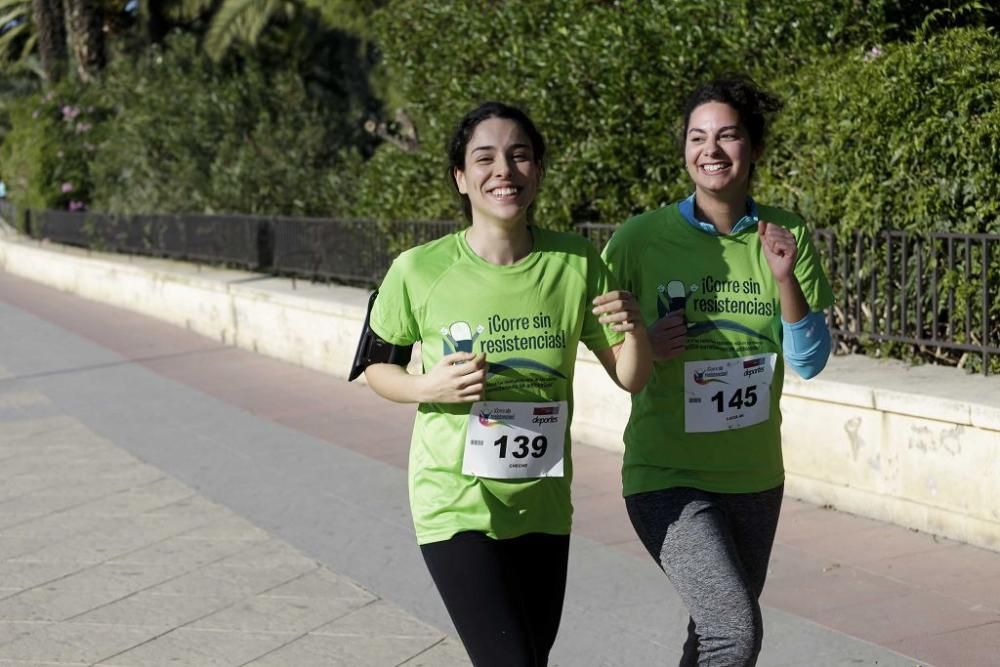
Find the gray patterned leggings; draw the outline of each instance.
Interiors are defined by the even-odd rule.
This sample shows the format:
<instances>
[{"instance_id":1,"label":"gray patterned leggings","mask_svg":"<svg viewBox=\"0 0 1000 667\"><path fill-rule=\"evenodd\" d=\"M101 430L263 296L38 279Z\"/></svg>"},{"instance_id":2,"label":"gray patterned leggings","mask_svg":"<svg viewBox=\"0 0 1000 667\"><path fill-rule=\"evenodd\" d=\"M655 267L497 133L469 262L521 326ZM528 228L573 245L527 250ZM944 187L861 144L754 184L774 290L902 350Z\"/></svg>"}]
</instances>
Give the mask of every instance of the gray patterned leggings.
<instances>
[{"instance_id":1,"label":"gray patterned leggings","mask_svg":"<svg viewBox=\"0 0 1000 667\"><path fill-rule=\"evenodd\" d=\"M713 493L690 488L672 488L627 496L625 502L632 524L646 548L665 572L686 605L690 616L680 667L751 667L756 664L763 634L762 620L758 600L763 588L783 496L783 486L762 492L738 494Z\"/></svg>"}]
</instances>

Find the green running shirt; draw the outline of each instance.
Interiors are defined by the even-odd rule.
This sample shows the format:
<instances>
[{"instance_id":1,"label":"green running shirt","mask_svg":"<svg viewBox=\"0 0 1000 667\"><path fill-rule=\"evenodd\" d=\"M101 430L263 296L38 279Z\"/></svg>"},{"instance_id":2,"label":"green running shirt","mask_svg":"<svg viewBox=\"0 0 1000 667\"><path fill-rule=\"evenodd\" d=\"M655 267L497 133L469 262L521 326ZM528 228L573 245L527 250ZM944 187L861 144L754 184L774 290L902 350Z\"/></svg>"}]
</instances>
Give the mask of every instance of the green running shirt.
<instances>
[{"instance_id":1,"label":"green running shirt","mask_svg":"<svg viewBox=\"0 0 1000 667\"><path fill-rule=\"evenodd\" d=\"M713 492L732 493L758 492L779 486L784 480L780 434L781 416L779 406L783 376L781 314L777 286L762 251L756 226L731 235L713 236L691 226L675 204L632 218L616 230L603 255L619 285L637 296L645 321L650 324L674 308L683 308L688 326L686 351L670 361L654 362L653 374L643 391L632 396L632 410L624 438L623 488L624 496L672 487L691 487ZM711 432L687 432L685 405L690 398L685 389L685 362L741 358L776 353L768 415L764 421L741 428ZM795 273L811 310L819 312L832 304L832 292L804 224L798 216L780 209L758 205L759 219L788 228L797 239L798 251ZM745 398L731 396L732 386L717 384L719 413ZM686 370L690 374L707 365L692 363ZM693 379L706 385L704 377Z\"/></svg>"},{"instance_id":2,"label":"green running shirt","mask_svg":"<svg viewBox=\"0 0 1000 667\"><path fill-rule=\"evenodd\" d=\"M533 228L533 252L514 265L500 266L485 261L468 248L464 230L402 253L393 263L381 285L369 321L373 331L392 344L407 345L420 341L424 373L451 351L485 352L489 364L486 401L569 402L565 444L565 476L517 480L488 479L461 474L470 404L422 403L418 406L409 455L409 493L418 544L443 541L462 531L479 531L499 540L534 532L569 534L571 523L570 483L572 475L569 430L572 413L572 382L579 341L592 350L606 349L622 341L624 336L601 325L591 311L591 300L610 289L610 274L590 241L578 235Z\"/></svg>"}]
</instances>

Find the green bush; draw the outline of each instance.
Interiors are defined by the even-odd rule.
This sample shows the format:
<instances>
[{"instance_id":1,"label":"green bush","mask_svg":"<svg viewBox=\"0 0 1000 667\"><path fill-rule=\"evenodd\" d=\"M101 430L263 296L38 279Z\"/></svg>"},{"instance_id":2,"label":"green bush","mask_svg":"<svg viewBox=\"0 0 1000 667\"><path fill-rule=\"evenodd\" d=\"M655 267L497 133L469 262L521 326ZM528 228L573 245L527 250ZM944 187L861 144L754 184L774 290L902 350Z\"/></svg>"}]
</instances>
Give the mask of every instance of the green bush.
<instances>
[{"instance_id":1,"label":"green bush","mask_svg":"<svg viewBox=\"0 0 1000 667\"><path fill-rule=\"evenodd\" d=\"M401 0L388 3L373 15L375 36L394 87L417 126L423 148L413 156L386 143L365 166L354 211L382 218L455 218L458 212L443 183L443 147L453 125L468 108L485 99L500 99L526 106L550 141L553 153L536 216L540 224L559 227L582 221L614 222L684 195L689 188L675 140L679 108L689 88L706 78L730 70L746 70L767 83L822 55L873 42L883 29L880 11L867 10L851 0L833 2L700 0L593 2L585 0L539 0L528 2L454 2L439 0L417 3Z\"/></svg>"},{"instance_id":2,"label":"green bush","mask_svg":"<svg viewBox=\"0 0 1000 667\"><path fill-rule=\"evenodd\" d=\"M89 167L101 140L102 112L90 103L90 99L77 83L68 82L43 95L29 95L11 104L9 108L10 127L0 148L0 162L3 166L3 176L8 188L8 197L21 207L80 210L90 204L93 188Z\"/></svg>"},{"instance_id":3,"label":"green bush","mask_svg":"<svg viewBox=\"0 0 1000 667\"><path fill-rule=\"evenodd\" d=\"M113 212L232 212L293 215L335 215L343 211L359 159L351 144L353 136L342 128L343 116L323 112L311 97L296 70L265 69L253 56L237 53L220 64L212 63L200 50L193 36L180 34L170 37L165 47L154 46L137 59L116 61L95 89L102 105L111 111L104 142L91 165L94 182L94 207Z\"/></svg>"},{"instance_id":4,"label":"green bush","mask_svg":"<svg viewBox=\"0 0 1000 667\"><path fill-rule=\"evenodd\" d=\"M958 28L877 49L831 56L805 68L780 83L787 105L775 124L767 164L756 186L761 198L799 211L816 225L829 227L845 238L852 232L871 234L887 230L903 230L925 235L931 232L1000 233L1000 78L1000 38L987 28ZM906 262L907 281L899 270L903 263L898 244L891 260L885 241L865 249L865 262L832 276L836 294L852 294L861 285L875 284L860 321L851 308L834 308L834 318L842 328L862 327L932 338L931 333L948 330L959 343L982 344L1000 337L1000 300L989 298L984 337L983 297L1000 285L1000 256L984 257L978 241L969 248L955 242L956 270L947 271L947 255L925 256L922 265L915 247ZM942 351L931 345L921 347L868 341L862 336L857 349L875 355L958 364L970 370L982 370L982 357ZM1000 371L1000 359L993 357L991 372ZM938 275L937 289L932 289L931 273ZM953 299L954 313L944 308Z\"/></svg>"},{"instance_id":5,"label":"green bush","mask_svg":"<svg viewBox=\"0 0 1000 667\"><path fill-rule=\"evenodd\" d=\"M844 230L876 231L881 229L1000 233L1000 83L1000 37L985 28L962 28L943 32L908 44L888 44L880 50L833 55L786 78L780 86L788 105L775 123L770 154L758 185L761 197L798 210L818 224Z\"/></svg>"}]
</instances>

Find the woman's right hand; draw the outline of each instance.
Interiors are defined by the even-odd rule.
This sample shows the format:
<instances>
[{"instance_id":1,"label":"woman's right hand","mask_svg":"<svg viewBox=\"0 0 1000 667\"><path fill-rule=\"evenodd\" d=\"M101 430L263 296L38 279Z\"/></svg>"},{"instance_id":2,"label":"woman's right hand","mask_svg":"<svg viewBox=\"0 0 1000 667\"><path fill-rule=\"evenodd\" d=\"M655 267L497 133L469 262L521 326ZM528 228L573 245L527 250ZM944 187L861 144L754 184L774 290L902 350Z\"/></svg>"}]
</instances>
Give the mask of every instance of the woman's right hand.
<instances>
[{"instance_id":1,"label":"woman's right hand","mask_svg":"<svg viewBox=\"0 0 1000 667\"><path fill-rule=\"evenodd\" d=\"M651 346L654 361L663 361L675 358L683 352L686 344L687 328L683 310L676 310L667 314L650 325L647 330L648 336Z\"/></svg>"},{"instance_id":2,"label":"woman's right hand","mask_svg":"<svg viewBox=\"0 0 1000 667\"><path fill-rule=\"evenodd\" d=\"M463 403L483 400L485 392L487 365L485 355L466 352L456 352L443 357L425 374L421 376L422 388L421 402L452 403Z\"/></svg>"}]
</instances>

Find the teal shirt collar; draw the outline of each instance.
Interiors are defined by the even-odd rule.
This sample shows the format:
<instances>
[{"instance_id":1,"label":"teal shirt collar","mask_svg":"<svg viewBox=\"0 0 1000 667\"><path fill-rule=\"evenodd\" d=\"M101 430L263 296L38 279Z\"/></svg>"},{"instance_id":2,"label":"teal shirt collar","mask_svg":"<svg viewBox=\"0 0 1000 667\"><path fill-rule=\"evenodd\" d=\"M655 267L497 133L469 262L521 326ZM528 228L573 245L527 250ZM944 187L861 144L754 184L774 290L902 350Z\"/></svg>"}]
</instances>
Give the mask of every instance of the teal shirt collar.
<instances>
[{"instance_id":1,"label":"teal shirt collar","mask_svg":"<svg viewBox=\"0 0 1000 667\"><path fill-rule=\"evenodd\" d=\"M694 227L708 234L719 236L718 230L711 223L697 219L695 212L695 193L678 203L680 212L687 222ZM748 195L747 200L747 213L734 226L730 234L736 234L754 226L759 220L755 201Z\"/></svg>"}]
</instances>

